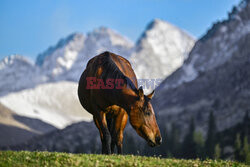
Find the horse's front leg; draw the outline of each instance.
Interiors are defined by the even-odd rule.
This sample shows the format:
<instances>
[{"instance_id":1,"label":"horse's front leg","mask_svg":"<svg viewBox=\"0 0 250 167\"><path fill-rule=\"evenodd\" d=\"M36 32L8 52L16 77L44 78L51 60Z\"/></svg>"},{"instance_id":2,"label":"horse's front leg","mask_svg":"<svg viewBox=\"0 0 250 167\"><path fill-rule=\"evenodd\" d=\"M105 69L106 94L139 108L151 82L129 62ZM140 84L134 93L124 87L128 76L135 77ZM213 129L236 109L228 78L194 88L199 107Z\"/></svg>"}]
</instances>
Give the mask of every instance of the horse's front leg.
<instances>
[{"instance_id":1,"label":"horse's front leg","mask_svg":"<svg viewBox=\"0 0 250 167\"><path fill-rule=\"evenodd\" d=\"M94 120L95 118L95 122L99 130L101 138L102 144L102 153L105 154L111 154L111 136L108 128L106 119L106 115L105 113L101 111L100 113L99 111L99 113L95 115Z\"/></svg>"},{"instance_id":2,"label":"horse's front leg","mask_svg":"<svg viewBox=\"0 0 250 167\"><path fill-rule=\"evenodd\" d=\"M116 139L117 150L118 154L122 154L123 140L123 133L127 123L128 116L125 110L122 109L116 119L115 123Z\"/></svg>"}]
</instances>

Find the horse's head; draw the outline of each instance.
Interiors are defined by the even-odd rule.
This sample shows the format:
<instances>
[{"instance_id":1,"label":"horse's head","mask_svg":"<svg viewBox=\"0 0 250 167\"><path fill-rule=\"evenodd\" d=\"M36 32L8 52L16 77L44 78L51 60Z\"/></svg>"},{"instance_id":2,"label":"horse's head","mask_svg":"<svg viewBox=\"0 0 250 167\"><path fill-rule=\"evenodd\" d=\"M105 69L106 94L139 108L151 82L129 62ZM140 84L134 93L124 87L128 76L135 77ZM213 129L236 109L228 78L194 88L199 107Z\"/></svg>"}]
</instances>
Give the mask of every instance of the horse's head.
<instances>
[{"instance_id":1,"label":"horse's head","mask_svg":"<svg viewBox=\"0 0 250 167\"><path fill-rule=\"evenodd\" d=\"M154 94L154 91L148 95L144 95L144 93L142 87L140 87L137 94L138 94L138 98L133 106L131 107L129 119L131 124L138 134L142 137L147 141L149 145L153 147L157 145L160 145L162 140L159 128L157 124L154 111L152 106L150 102Z\"/></svg>"}]
</instances>

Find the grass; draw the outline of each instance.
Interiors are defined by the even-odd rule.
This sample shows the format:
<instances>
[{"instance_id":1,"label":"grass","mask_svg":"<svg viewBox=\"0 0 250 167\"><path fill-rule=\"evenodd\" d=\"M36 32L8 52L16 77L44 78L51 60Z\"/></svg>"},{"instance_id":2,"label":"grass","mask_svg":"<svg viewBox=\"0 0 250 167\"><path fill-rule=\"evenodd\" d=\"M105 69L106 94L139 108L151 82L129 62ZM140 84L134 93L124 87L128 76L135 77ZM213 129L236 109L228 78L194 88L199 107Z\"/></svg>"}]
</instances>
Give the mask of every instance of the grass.
<instances>
[{"instance_id":1,"label":"grass","mask_svg":"<svg viewBox=\"0 0 250 167\"><path fill-rule=\"evenodd\" d=\"M237 162L230 161L216 160L208 160L202 161L198 159L194 160L173 159L169 159L154 157L148 157L128 155L109 155L83 154L71 154L67 153L47 152L38 152L18 151L20 152L14 151L0 151L0 167L11 166L15 166L19 167L24 166L50 166L54 167L59 166L67 166L65 167L74 166L104 166L111 167L120 166L124 167L128 166L149 167L169 166L180 167L196 167L201 166L208 167L206 166L217 167L229 167L247 166Z\"/></svg>"}]
</instances>

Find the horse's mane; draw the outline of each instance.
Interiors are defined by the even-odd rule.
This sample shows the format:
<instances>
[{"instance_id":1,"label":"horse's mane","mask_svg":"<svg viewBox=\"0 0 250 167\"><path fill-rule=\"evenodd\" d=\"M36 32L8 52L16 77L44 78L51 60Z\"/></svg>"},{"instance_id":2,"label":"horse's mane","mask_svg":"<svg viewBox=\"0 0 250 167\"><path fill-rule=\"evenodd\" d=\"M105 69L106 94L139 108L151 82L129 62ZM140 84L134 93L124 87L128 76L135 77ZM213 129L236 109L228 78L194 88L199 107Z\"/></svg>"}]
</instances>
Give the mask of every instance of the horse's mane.
<instances>
[{"instance_id":1,"label":"horse's mane","mask_svg":"<svg viewBox=\"0 0 250 167\"><path fill-rule=\"evenodd\" d=\"M133 81L122 72L119 68L114 61L112 57L114 56L117 57L118 60L124 60L131 68L133 70L129 61L122 57L112 53L105 51L107 52L102 53L101 55L105 57L102 60L102 66L105 67L105 72L102 73L102 78L106 79L109 78L120 79L124 79L124 80L129 87L136 92L138 90ZM134 79L136 79L135 77Z\"/></svg>"}]
</instances>

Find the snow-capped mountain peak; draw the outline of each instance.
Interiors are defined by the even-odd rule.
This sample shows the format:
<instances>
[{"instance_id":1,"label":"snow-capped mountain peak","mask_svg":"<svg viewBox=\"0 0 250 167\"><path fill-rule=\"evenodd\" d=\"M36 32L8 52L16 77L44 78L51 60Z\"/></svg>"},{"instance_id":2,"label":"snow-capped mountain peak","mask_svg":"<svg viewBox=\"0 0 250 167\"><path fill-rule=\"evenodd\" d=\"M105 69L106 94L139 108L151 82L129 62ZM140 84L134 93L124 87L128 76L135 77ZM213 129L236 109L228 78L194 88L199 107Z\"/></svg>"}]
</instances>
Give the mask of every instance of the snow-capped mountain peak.
<instances>
[{"instance_id":1,"label":"snow-capped mountain peak","mask_svg":"<svg viewBox=\"0 0 250 167\"><path fill-rule=\"evenodd\" d=\"M101 28L94 29L92 32L88 33L85 43L86 47L87 48L83 51L85 58L87 54L88 59L89 58L94 56L92 55L96 55L107 50L108 50L115 53L123 55L125 57L129 57L131 50L132 49L134 45L133 42L122 36L117 32L111 29L104 27L99 27Z\"/></svg>"},{"instance_id":2,"label":"snow-capped mountain peak","mask_svg":"<svg viewBox=\"0 0 250 167\"><path fill-rule=\"evenodd\" d=\"M133 47L133 42L126 38L122 36L117 32L114 30L110 29L106 27L100 27L98 28L93 30L92 32L88 33L88 37L86 38L91 38L92 40L94 39L96 41L100 43L100 41L106 42L110 42L113 45L118 45L130 47ZM105 41L105 40L109 40L110 41Z\"/></svg>"},{"instance_id":3,"label":"snow-capped mountain peak","mask_svg":"<svg viewBox=\"0 0 250 167\"><path fill-rule=\"evenodd\" d=\"M38 68L31 61L25 57L18 55L10 55L12 56L5 57L0 63L0 76L1 80L0 85L0 96L7 94L10 92L32 87L36 84L41 83L44 78L43 77L40 73Z\"/></svg>"},{"instance_id":4,"label":"snow-capped mountain peak","mask_svg":"<svg viewBox=\"0 0 250 167\"><path fill-rule=\"evenodd\" d=\"M84 47L80 50L78 54L77 59L71 69L65 73L64 74L60 79L68 80L73 81L78 81L89 59L103 52L109 50L107 51L113 52L127 58L130 56L134 46L133 42L122 36L117 32L111 29L105 27L101 27L96 29L95 29L91 32L88 33L84 42Z\"/></svg>"},{"instance_id":5,"label":"snow-capped mountain peak","mask_svg":"<svg viewBox=\"0 0 250 167\"><path fill-rule=\"evenodd\" d=\"M20 55L11 55L6 57L0 61L0 70L3 70L5 67L15 65L21 65L19 66L25 65L32 66L33 64L33 62L25 57Z\"/></svg>"},{"instance_id":6,"label":"snow-capped mountain peak","mask_svg":"<svg viewBox=\"0 0 250 167\"><path fill-rule=\"evenodd\" d=\"M173 25L169 23L159 19L154 19L147 27L147 28L138 41L136 48L136 52L131 55L131 61L134 66L136 74L137 74L138 78L165 78L182 65L183 62L186 58L189 52L192 48L195 41L192 37L182 30Z\"/></svg>"},{"instance_id":7,"label":"snow-capped mountain peak","mask_svg":"<svg viewBox=\"0 0 250 167\"><path fill-rule=\"evenodd\" d=\"M44 62L48 56L49 56L58 49L61 48L62 48L69 44L72 48L73 42L71 41L79 41L83 38L84 38L83 34L79 33L74 33L72 34L71 34L67 37L59 40L59 42L54 46L49 47L46 51L38 55L37 59L36 60L36 64L40 66L43 65Z\"/></svg>"},{"instance_id":8,"label":"snow-capped mountain peak","mask_svg":"<svg viewBox=\"0 0 250 167\"><path fill-rule=\"evenodd\" d=\"M56 46L52 47L51 47L46 51L38 56L36 63L38 65L44 70L45 74L49 76L52 80L55 80L55 78L71 68L72 68L72 66L75 62L77 58L79 52L83 49L84 45L84 42L85 38L83 34L77 33L73 33L75 34L72 34L66 38L59 41Z\"/></svg>"}]
</instances>

